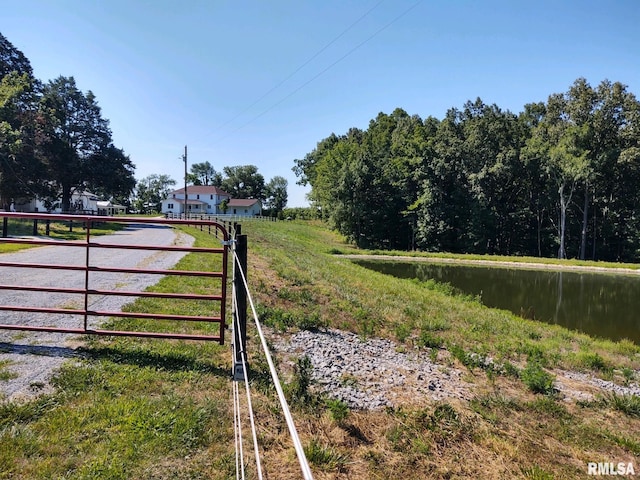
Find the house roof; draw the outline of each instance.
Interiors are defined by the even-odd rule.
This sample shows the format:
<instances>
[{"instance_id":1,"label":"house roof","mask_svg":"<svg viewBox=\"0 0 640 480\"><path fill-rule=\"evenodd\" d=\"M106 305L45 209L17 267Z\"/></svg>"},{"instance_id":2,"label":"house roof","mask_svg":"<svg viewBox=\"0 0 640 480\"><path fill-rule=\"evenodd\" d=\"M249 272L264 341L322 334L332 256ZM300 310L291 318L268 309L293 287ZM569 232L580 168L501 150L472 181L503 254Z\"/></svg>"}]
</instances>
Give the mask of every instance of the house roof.
<instances>
[{"instance_id":1,"label":"house roof","mask_svg":"<svg viewBox=\"0 0 640 480\"><path fill-rule=\"evenodd\" d=\"M210 194L219 195L230 196L228 193L216 186L210 185L188 185L187 188L187 192L189 195L194 194ZM175 190L171 193L178 194L184 194L184 186L183 188Z\"/></svg>"},{"instance_id":2,"label":"house roof","mask_svg":"<svg viewBox=\"0 0 640 480\"><path fill-rule=\"evenodd\" d=\"M260 199L230 199L227 205L230 207L250 207L256 204L256 203L260 203Z\"/></svg>"}]
</instances>

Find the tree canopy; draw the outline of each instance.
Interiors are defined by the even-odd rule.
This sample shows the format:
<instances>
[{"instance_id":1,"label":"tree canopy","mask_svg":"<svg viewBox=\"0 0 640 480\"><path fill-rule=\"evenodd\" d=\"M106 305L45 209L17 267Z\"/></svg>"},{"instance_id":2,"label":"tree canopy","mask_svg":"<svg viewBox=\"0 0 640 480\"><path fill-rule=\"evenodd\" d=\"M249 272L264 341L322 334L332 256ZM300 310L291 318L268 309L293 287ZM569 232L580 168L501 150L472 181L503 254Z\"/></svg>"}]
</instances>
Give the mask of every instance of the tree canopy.
<instances>
[{"instance_id":1,"label":"tree canopy","mask_svg":"<svg viewBox=\"0 0 640 480\"><path fill-rule=\"evenodd\" d=\"M391 114L380 113L365 130L351 129L341 137L333 134L320 141L314 150L293 163L300 184L311 184L310 200L326 220L360 247L519 255L557 256L628 261L640 259L640 188L640 104L624 84L604 80L596 88L580 77L565 93L551 93L546 102L527 104L519 115L477 99L448 111L443 119L421 118L396 108Z\"/></svg>"}]
</instances>

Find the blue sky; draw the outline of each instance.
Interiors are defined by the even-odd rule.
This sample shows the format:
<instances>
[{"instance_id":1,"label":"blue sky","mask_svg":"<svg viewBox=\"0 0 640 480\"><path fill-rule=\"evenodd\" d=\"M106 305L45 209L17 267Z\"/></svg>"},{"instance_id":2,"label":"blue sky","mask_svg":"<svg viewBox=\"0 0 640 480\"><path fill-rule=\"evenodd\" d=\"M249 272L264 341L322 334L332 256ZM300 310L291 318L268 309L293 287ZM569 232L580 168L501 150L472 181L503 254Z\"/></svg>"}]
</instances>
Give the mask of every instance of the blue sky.
<instances>
[{"instance_id":1,"label":"blue sky","mask_svg":"<svg viewBox=\"0 0 640 480\"><path fill-rule=\"evenodd\" d=\"M546 100L549 94L565 92L576 79L584 76L594 87L604 79L628 84L630 92L640 95L640 1L544 1L287 0L253 1L183 0L24 0L3 2L0 32L29 58L37 78L46 81L61 75L74 77L80 90L94 92L105 118L109 119L115 145L125 151L136 166L137 180L152 174L167 174L183 185L184 166L181 157L187 144L189 164L208 161L219 171L225 166L254 164L267 181L278 174L289 182L289 206L305 206L307 188L296 186L292 160L301 158L331 133L342 134L352 127L364 128L380 112L391 113L397 106L412 114L442 118L448 109L480 97L483 101L517 113L528 103Z\"/></svg>"}]
</instances>

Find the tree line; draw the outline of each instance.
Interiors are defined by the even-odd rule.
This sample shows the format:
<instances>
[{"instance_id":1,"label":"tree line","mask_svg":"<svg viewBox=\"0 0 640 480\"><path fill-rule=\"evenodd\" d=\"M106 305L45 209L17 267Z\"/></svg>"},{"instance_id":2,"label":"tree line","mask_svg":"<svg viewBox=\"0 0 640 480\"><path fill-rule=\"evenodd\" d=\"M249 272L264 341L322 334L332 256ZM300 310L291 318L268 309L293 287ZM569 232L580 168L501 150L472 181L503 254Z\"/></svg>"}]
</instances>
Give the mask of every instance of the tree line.
<instances>
[{"instance_id":1,"label":"tree line","mask_svg":"<svg viewBox=\"0 0 640 480\"><path fill-rule=\"evenodd\" d=\"M299 184L312 186L309 199L324 219L361 248L412 249L466 253L518 255L624 261L637 261L640 257L640 103L624 84L605 80L594 88L583 78L577 79L565 93L551 94L545 102L527 104L518 115L478 99L466 102L461 109L451 108L441 120L430 116L424 119L398 108L390 114L380 113L365 130L352 128L342 136L332 134L319 142L313 151L293 162Z\"/></svg>"},{"instance_id":2,"label":"tree line","mask_svg":"<svg viewBox=\"0 0 640 480\"><path fill-rule=\"evenodd\" d=\"M133 163L127 155L113 144L109 122L103 116L94 94L90 91L84 93L77 88L74 78L61 76L46 83L34 78L30 61L0 33L0 209L9 210L11 203L17 204L35 198L43 199L48 209L59 207L64 211L72 211L71 199L75 191L89 190L100 196L126 205L135 184Z\"/></svg>"}]
</instances>

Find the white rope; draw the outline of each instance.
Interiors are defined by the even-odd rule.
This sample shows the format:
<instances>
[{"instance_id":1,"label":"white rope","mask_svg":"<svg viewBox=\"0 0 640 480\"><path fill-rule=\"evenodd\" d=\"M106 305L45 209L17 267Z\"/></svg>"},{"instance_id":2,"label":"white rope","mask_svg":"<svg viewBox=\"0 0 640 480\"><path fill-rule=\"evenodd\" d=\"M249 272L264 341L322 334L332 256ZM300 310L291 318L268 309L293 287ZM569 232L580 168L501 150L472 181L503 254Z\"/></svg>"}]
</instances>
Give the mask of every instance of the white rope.
<instances>
[{"instance_id":1,"label":"white rope","mask_svg":"<svg viewBox=\"0 0 640 480\"><path fill-rule=\"evenodd\" d=\"M242 362L244 380L247 399L247 405L252 433L254 447L257 472L259 480L263 480L258 442L257 437L257 432L252 404L248 378L246 356L246 352L242 351L240 345L235 345L235 350L240 353L240 357ZM236 321L237 316L234 314L234 345L235 343L235 327L241 333ZM237 306L235 292L234 288L232 297L234 302L234 311L237 312ZM242 334L237 337L242 339Z\"/></svg>"},{"instance_id":2,"label":"white rope","mask_svg":"<svg viewBox=\"0 0 640 480\"><path fill-rule=\"evenodd\" d=\"M239 269L241 276L250 305L255 323L269 368L285 418L294 446L302 472L304 480L313 480L313 476L308 463L287 402L280 384L279 378L269 351L269 349L258 318L253 300L250 293L247 281L242 268ZM235 251L233 251L234 260L240 265L240 262ZM246 367L245 370L245 383L249 384L246 380ZM244 362L244 352L242 352Z\"/></svg>"},{"instance_id":3,"label":"white rope","mask_svg":"<svg viewBox=\"0 0 640 480\"><path fill-rule=\"evenodd\" d=\"M245 479L244 462L244 457L242 437L242 433L240 411L240 399L236 381L231 383L233 383L234 420L234 430L236 433L235 444L236 442L236 480Z\"/></svg>"},{"instance_id":4,"label":"white rope","mask_svg":"<svg viewBox=\"0 0 640 480\"><path fill-rule=\"evenodd\" d=\"M237 382L232 382L233 386L234 420L235 443L236 449L236 480L245 479L244 464L245 466L242 436L241 415L241 409L239 392L237 386ZM232 333L234 340L232 343L233 349L232 353L235 360L237 346L235 343L235 330L236 326L234 321L232 324ZM235 299L235 290L232 286L232 299ZM235 318L235 314L232 312L233 318Z\"/></svg>"}]
</instances>

